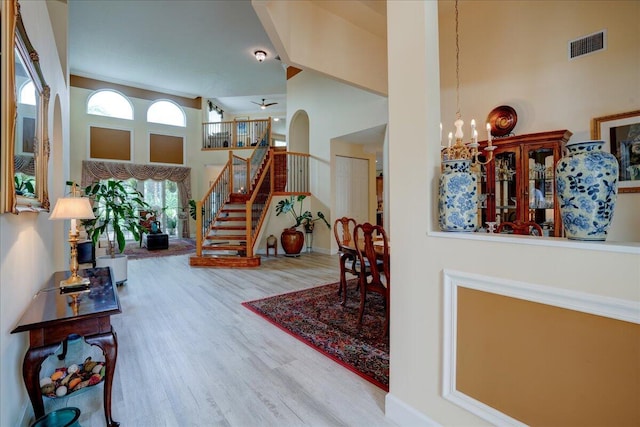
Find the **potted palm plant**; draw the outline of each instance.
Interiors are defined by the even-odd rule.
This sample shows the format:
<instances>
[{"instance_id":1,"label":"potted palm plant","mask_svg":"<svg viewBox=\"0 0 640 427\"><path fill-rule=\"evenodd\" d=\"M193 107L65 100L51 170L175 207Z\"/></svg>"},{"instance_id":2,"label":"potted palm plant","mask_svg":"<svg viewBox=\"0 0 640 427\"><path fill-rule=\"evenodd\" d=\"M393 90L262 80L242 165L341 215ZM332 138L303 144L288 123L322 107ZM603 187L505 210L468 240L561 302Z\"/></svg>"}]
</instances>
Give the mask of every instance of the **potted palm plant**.
<instances>
[{"instance_id":1,"label":"potted palm plant","mask_svg":"<svg viewBox=\"0 0 640 427\"><path fill-rule=\"evenodd\" d=\"M303 201L307 195L297 195L280 201L276 206L276 216L289 213L295 221L295 224L288 228L284 229L281 235L281 244L286 254L296 256L300 253L304 244L304 234L297 229L302 225L307 233L312 233L315 225L316 221L322 220L330 230L330 225L321 211L317 211L317 217L314 218L313 214L309 211L303 211ZM296 203L298 203L298 207L296 209Z\"/></svg>"},{"instance_id":2,"label":"potted palm plant","mask_svg":"<svg viewBox=\"0 0 640 427\"><path fill-rule=\"evenodd\" d=\"M96 266L109 266L113 268L116 283L121 283L127 280L127 257L121 253L125 250L126 241L125 232L130 232L135 241L140 241L143 233L147 231L140 221L139 212L150 209L149 205L143 200L142 194L126 182L116 180L102 181L86 187L84 192L93 202L93 209L96 219L86 220L82 223L95 246L102 235L106 236L108 243L107 256L97 257Z\"/></svg>"}]
</instances>

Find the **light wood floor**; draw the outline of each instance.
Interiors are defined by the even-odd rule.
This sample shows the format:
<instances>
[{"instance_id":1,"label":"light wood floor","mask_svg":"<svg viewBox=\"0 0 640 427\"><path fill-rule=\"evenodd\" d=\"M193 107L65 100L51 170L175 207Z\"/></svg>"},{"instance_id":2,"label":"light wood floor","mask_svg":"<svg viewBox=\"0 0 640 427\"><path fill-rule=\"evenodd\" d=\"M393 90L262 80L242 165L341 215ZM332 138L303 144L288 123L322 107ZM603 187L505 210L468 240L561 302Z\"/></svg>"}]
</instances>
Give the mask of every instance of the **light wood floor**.
<instances>
[{"instance_id":1,"label":"light wood floor","mask_svg":"<svg viewBox=\"0 0 640 427\"><path fill-rule=\"evenodd\" d=\"M384 416L384 392L241 306L240 302L337 281L338 257L311 253L298 258L262 257L262 267L255 269L214 269L189 267L187 255L129 261L128 282L118 290L123 313L112 318L119 342L119 352L113 390L113 417L124 426L393 426ZM102 405L102 385L62 399L45 399L47 412L64 406L77 406L82 412L80 422L83 427L105 426Z\"/></svg>"}]
</instances>

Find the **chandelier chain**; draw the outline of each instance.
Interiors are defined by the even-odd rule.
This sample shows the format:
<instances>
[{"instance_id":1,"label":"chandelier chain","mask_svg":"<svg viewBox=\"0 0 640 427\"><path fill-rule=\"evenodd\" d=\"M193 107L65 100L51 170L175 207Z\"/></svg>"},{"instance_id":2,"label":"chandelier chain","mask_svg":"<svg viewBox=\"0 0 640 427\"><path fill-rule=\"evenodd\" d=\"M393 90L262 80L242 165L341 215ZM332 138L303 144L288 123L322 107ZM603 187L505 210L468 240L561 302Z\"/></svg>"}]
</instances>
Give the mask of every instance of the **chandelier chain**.
<instances>
[{"instance_id":1,"label":"chandelier chain","mask_svg":"<svg viewBox=\"0 0 640 427\"><path fill-rule=\"evenodd\" d=\"M460 88L459 81L459 51L460 53L459 44L459 21L458 0L455 0L455 22L456 44L456 108L456 118L459 119L461 118L460 107L460 101L459 92Z\"/></svg>"}]
</instances>

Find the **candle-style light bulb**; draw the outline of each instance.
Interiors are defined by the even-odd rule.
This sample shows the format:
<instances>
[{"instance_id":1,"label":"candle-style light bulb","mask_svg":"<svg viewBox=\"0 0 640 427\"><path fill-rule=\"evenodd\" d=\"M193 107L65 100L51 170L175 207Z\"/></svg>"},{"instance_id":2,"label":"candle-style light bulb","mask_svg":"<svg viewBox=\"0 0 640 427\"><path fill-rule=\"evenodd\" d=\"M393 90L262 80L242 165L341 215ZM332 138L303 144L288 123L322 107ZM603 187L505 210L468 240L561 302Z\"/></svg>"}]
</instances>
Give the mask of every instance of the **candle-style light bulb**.
<instances>
[{"instance_id":1,"label":"candle-style light bulb","mask_svg":"<svg viewBox=\"0 0 640 427\"><path fill-rule=\"evenodd\" d=\"M488 136L488 146L491 146L492 144L491 126L490 123L486 123L486 128Z\"/></svg>"},{"instance_id":2,"label":"candle-style light bulb","mask_svg":"<svg viewBox=\"0 0 640 427\"><path fill-rule=\"evenodd\" d=\"M448 146L451 147L452 142L453 134L452 132L449 132L448 137Z\"/></svg>"},{"instance_id":3,"label":"candle-style light bulb","mask_svg":"<svg viewBox=\"0 0 640 427\"><path fill-rule=\"evenodd\" d=\"M472 119L470 123L472 131L472 136L473 134L473 133L476 129L476 123L475 119Z\"/></svg>"},{"instance_id":4,"label":"candle-style light bulb","mask_svg":"<svg viewBox=\"0 0 640 427\"><path fill-rule=\"evenodd\" d=\"M473 132L473 143L476 144L477 144L478 137L478 133L477 130L474 129Z\"/></svg>"}]
</instances>

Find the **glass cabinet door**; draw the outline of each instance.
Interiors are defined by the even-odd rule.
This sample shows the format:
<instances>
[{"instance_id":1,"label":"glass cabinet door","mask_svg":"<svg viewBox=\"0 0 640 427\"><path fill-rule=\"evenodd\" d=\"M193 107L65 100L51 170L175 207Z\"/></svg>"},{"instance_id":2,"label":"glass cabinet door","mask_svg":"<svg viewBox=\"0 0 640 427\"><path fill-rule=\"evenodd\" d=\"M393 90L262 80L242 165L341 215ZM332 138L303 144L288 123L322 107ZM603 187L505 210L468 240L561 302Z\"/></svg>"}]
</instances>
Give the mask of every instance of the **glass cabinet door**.
<instances>
[{"instance_id":1,"label":"glass cabinet door","mask_svg":"<svg viewBox=\"0 0 640 427\"><path fill-rule=\"evenodd\" d=\"M499 223L503 221L515 221L518 217L518 211L517 172L519 160L518 149L515 149L502 151L495 154L494 163L495 167L494 174L495 185L494 186L491 203L495 207L494 220Z\"/></svg>"},{"instance_id":2,"label":"glass cabinet door","mask_svg":"<svg viewBox=\"0 0 640 427\"><path fill-rule=\"evenodd\" d=\"M523 191L528 204L527 216L523 219L526 221L534 221L542 227L545 235L554 236L555 225L554 220L555 189L554 180L555 150L551 147L524 147L526 151L524 154L525 163L524 176L529 179Z\"/></svg>"}]
</instances>

